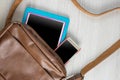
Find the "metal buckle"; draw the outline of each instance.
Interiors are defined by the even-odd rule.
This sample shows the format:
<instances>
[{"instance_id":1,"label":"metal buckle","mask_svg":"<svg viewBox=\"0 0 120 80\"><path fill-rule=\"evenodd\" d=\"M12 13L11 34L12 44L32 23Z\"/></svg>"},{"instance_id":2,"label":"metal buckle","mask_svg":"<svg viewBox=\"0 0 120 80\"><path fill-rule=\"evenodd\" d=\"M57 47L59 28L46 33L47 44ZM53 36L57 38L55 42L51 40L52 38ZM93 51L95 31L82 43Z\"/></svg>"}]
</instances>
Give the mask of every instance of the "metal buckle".
<instances>
[{"instance_id":1,"label":"metal buckle","mask_svg":"<svg viewBox=\"0 0 120 80\"><path fill-rule=\"evenodd\" d=\"M73 75L70 76L65 79L66 80L70 80L68 79L72 80L75 80L79 78L82 80L84 80L84 76L80 73L79 74Z\"/></svg>"},{"instance_id":2,"label":"metal buckle","mask_svg":"<svg viewBox=\"0 0 120 80\"><path fill-rule=\"evenodd\" d=\"M80 75L82 78L82 80L84 80L84 76L80 73Z\"/></svg>"}]
</instances>

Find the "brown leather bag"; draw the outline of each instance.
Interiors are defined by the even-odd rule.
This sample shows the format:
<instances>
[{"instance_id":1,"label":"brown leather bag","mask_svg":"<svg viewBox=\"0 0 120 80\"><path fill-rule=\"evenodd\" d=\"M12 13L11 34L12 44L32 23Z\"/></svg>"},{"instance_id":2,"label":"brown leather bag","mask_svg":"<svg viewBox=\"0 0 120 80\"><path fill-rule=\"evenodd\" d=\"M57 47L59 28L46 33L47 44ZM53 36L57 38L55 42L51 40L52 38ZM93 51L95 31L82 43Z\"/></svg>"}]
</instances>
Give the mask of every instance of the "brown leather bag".
<instances>
[{"instance_id":1,"label":"brown leather bag","mask_svg":"<svg viewBox=\"0 0 120 80\"><path fill-rule=\"evenodd\" d=\"M15 0L15 1L12 6L8 15L6 23L6 27L1 31L0 36L0 80L60 80L66 77L66 71L64 65L62 61L56 53L42 40L40 36L38 36L34 30L26 25L24 25L19 22L10 22L14 12L18 5L22 0Z\"/></svg>"},{"instance_id":2,"label":"brown leather bag","mask_svg":"<svg viewBox=\"0 0 120 80\"><path fill-rule=\"evenodd\" d=\"M49 47L30 27L24 26L20 23L16 22L18 23L13 22L15 23L10 23L2 33L1 35L0 33L0 71L1 75L6 79L4 80L59 80L66 77L66 71L62 62L60 59L52 49L50 48Z\"/></svg>"},{"instance_id":3,"label":"brown leather bag","mask_svg":"<svg viewBox=\"0 0 120 80\"><path fill-rule=\"evenodd\" d=\"M80 73L79 73L68 78L66 78L66 71L64 65L62 61L56 53L42 40L40 36L38 36L36 32L33 29L26 25L24 25L19 22L10 22L12 17L15 10L22 0L15 0L11 8L7 18L6 25L2 31L0 33L0 80L82 80L84 75L102 61L109 56L118 49L120 48L120 40L119 40L114 44L99 57L95 60L83 68Z\"/></svg>"}]
</instances>

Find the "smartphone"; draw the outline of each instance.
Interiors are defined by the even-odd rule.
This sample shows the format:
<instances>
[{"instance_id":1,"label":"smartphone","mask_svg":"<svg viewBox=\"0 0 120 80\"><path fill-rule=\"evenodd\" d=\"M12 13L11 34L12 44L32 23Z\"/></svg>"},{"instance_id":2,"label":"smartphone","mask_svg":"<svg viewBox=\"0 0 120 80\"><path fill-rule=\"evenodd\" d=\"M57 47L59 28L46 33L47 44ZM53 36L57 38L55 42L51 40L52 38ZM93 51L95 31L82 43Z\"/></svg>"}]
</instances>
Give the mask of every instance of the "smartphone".
<instances>
[{"instance_id":1,"label":"smartphone","mask_svg":"<svg viewBox=\"0 0 120 80\"><path fill-rule=\"evenodd\" d=\"M72 56L76 54L74 53L77 53L80 49L77 45L71 38L68 38L60 44L55 50L55 51L60 57L62 59L65 65L68 61L69 61Z\"/></svg>"}]
</instances>

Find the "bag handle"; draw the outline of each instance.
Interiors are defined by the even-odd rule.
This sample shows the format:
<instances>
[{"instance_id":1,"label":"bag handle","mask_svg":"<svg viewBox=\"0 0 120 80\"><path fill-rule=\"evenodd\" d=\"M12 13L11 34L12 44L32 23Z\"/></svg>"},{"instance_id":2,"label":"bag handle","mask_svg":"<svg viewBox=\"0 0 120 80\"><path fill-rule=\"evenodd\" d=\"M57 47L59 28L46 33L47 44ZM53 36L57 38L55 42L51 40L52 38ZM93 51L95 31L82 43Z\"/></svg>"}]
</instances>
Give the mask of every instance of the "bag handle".
<instances>
[{"instance_id":1,"label":"bag handle","mask_svg":"<svg viewBox=\"0 0 120 80\"><path fill-rule=\"evenodd\" d=\"M89 16L94 16L95 17L103 15L115 10L120 10L120 7L119 7L112 9L108 10L98 14L92 13L83 8L77 1L78 0L71 0L76 7L80 10L86 14L91 15Z\"/></svg>"},{"instance_id":2,"label":"bag handle","mask_svg":"<svg viewBox=\"0 0 120 80\"><path fill-rule=\"evenodd\" d=\"M23 0L15 0L10 9L8 15L6 19L6 21L5 25L6 25L11 22L13 15L16 9Z\"/></svg>"}]
</instances>

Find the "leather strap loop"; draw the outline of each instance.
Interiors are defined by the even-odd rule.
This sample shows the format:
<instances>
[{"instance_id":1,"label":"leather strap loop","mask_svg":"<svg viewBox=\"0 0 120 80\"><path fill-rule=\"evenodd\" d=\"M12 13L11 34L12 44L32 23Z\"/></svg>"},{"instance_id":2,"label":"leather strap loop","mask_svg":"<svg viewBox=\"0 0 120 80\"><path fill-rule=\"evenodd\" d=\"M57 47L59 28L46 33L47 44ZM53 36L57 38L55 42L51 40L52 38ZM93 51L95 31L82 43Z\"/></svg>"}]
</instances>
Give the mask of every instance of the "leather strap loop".
<instances>
[{"instance_id":1,"label":"leather strap loop","mask_svg":"<svg viewBox=\"0 0 120 80\"><path fill-rule=\"evenodd\" d=\"M120 10L120 7L119 7L105 11L106 12L102 12L98 14L92 13L83 8L77 1L78 0L71 0L73 3L78 9L86 14L88 14L88 15L96 17L99 16L106 14L115 10Z\"/></svg>"}]
</instances>

